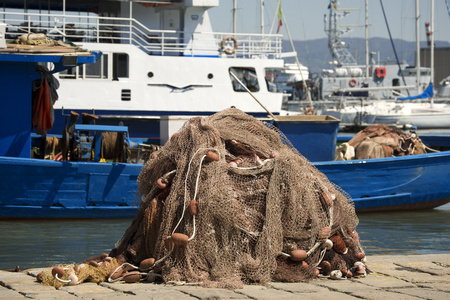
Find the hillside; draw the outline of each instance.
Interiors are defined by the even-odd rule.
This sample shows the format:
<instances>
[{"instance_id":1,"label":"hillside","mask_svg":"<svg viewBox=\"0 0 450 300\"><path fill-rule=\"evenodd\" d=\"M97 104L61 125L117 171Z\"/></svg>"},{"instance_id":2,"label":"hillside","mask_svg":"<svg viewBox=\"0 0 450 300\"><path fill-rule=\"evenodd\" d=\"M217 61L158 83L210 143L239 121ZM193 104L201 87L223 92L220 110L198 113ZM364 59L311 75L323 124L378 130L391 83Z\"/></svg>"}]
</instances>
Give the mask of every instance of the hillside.
<instances>
[{"instance_id":1,"label":"hillside","mask_svg":"<svg viewBox=\"0 0 450 300\"><path fill-rule=\"evenodd\" d=\"M322 70L330 67L329 62L332 60L328 48L328 42L326 38L324 38L320 39L305 41L294 41L294 45L301 63L309 67L311 73L319 72ZM388 61L395 61L395 55L389 39L383 38L371 38L369 41L369 51L373 52L377 52L376 57L379 55L380 62ZM411 42L397 39L394 42L399 60L403 60L411 65L415 65L415 56L416 46L415 42ZM357 58L357 63L364 65L365 63L365 40L361 38L342 39L349 47L350 52ZM436 47L450 47L450 43L442 41L435 41ZM291 52L291 47L289 41L283 41L283 48L285 52ZM426 42L421 43L421 47L426 47Z\"/></svg>"}]
</instances>

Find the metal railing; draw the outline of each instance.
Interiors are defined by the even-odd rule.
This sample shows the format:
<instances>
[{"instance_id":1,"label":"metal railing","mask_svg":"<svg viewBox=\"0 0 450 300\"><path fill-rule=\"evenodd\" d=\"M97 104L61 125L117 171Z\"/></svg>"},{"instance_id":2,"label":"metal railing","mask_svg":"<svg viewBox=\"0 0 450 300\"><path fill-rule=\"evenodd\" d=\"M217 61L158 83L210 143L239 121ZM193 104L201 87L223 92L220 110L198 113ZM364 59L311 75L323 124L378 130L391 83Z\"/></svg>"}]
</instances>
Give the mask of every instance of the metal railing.
<instances>
[{"instance_id":1,"label":"metal railing","mask_svg":"<svg viewBox=\"0 0 450 300\"><path fill-rule=\"evenodd\" d=\"M49 37L56 40L61 40L65 42L88 43L134 44L150 55L193 56L216 56L246 58L262 57L269 58L280 58L282 50L282 36L277 34L236 34L212 32L192 32L169 30L152 30L137 20L132 18L102 17L86 15L74 15L68 14L0 12L0 21L7 23L6 39L15 39L25 33L44 33ZM232 35L237 40L238 46L234 53L230 55L225 55L220 44L224 38Z\"/></svg>"}]
</instances>

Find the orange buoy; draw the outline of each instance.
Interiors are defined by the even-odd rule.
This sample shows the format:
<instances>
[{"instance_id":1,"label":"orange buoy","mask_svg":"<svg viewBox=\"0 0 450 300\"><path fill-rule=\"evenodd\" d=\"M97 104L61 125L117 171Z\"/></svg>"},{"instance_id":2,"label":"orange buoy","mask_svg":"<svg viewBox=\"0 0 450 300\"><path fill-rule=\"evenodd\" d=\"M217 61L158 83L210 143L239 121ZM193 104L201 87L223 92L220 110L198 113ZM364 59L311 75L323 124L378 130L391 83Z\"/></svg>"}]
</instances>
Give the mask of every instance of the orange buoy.
<instances>
[{"instance_id":1,"label":"orange buoy","mask_svg":"<svg viewBox=\"0 0 450 300\"><path fill-rule=\"evenodd\" d=\"M127 283L135 283L140 281L141 277L140 273L137 271L134 271L124 274L124 276L123 280Z\"/></svg>"},{"instance_id":2,"label":"orange buoy","mask_svg":"<svg viewBox=\"0 0 450 300\"><path fill-rule=\"evenodd\" d=\"M110 275L109 273L109 277L113 280L115 280L122 276L123 272L123 268L120 266L115 269L111 270Z\"/></svg>"},{"instance_id":3,"label":"orange buoy","mask_svg":"<svg viewBox=\"0 0 450 300\"><path fill-rule=\"evenodd\" d=\"M155 258L148 258L146 259L142 261L141 261L140 265L140 269L145 270L149 269L153 266L155 262Z\"/></svg>"},{"instance_id":4,"label":"orange buoy","mask_svg":"<svg viewBox=\"0 0 450 300\"><path fill-rule=\"evenodd\" d=\"M212 162L213 161L219 161L219 154L213 151L207 151L205 155L206 155L205 160Z\"/></svg>"},{"instance_id":5,"label":"orange buoy","mask_svg":"<svg viewBox=\"0 0 450 300\"><path fill-rule=\"evenodd\" d=\"M344 254L348 253L347 252L347 248L345 243L341 236L337 235L333 235L335 236L330 237L330 239L333 243L333 248L336 252Z\"/></svg>"},{"instance_id":6,"label":"orange buoy","mask_svg":"<svg viewBox=\"0 0 450 300\"><path fill-rule=\"evenodd\" d=\"M307 263L304 261L302 261L301 270L305 270L308 269L309 266L308 263Z\"/></svg>"},{"instance_id":7,"label":"orange buoy","mask_svg":"<svg viewBox=\"0 0 450 300\"><path fill-rule=\"evenodd\" d=\"M166 188L167 184L168 183L166 179L160 178L157 180L157 184L158 188L162 189Z\"/></svg>"},{"instance_id":8,"label":"orange buoy","mask_svg":"<svg viewBox=\"0 0 450 300\"><path fill-rule=\"evenodd\" d=\"M62 278L62 277L64 274L64 270L63 268L59 266L55 266L52 270L52 274L55 278L57 274L58 276L58 278Z\"/></svg>"},{"instance_id":9,"label":"orange buoy","mask_svg":"<svg viewBox=\"0 0 450 300\"><path fill-rule=\"evenodd\" d=\"M196 216L198 213L198 208L197 201L194 199L192 199L189 205L189 213L194 216Z\"/></svg>"},{"instance_id":10,"label":"orange buoy","mask_svg":"<svg viewBox=\"0 0 450 300\"><path fill-rule=\"evenodd\" d=\"M36 279L38 282L42 282L42 279L44 274L45 273L41 272L36 276Z\"/></svg>"},{"instance_id":11,"label":"orange buoy","mask_svg":"<svg viewBox=\"0 0 450 300\"><path fill-rule=\"evenodd\" d=\"M79 265L75 265L77 266L74 266L73 270L77 273L80 272L81 268L81 266Z\"/></svg>"},{"instance_id":12,"label":"orange buoy","mask_svg":"<svg viewBox=\"0 0 450 300\"><path fill-rule=\"evenodd\" d=\"M298 249L290 252L290 259L294 261L302 261L306 259L307 257L307 252L304 250Z\"/></svg>"},{"instance_id":13,"label":"orange buoy","mask_svg":"<svg viewBox=\"0 0 450 300\"><path fill-rule=\"evenodd\" d=\"M348 278L351 278L353 276L352 272L344 268L344 269L341 270L341 271L343 275L344 276Z\"/></svg>"},{"instance_id":14,"label":"orange buoy","mask_svg":"<svg viewBox=\"0 0 450 300\"><path fill-rule=\"evenodd\" d=\"M349 86L352 87L356 86L357 82L356 79L352 78L349 82Z\"/></svg>"},{"instance_id":15,"label":"orange buoy","mask_svg":"<svg viewBox=\"0 0 450 300\"><path fill-rule=\"evenodd\" d=\"M177 245L184 246L188 244L188 239L190 238L186 235L181 233L173 233L171 237L171 241L175 244Z\"/></svg>"},{"instance_id":16,"label":"orange buoy","mask_svg":"<svg viewBox=\"0 0 450 300\"><path fill-rule=\"evenodd\" d=\"M325 260L323 260L319 265L319 266L321 269L321 273L326 276L327 274L328 276L331 271L332 271L330 262L329 262Z\"/></svg>"},{"instance_id":17,"label":"orange buoy","mask_svg":"<svg viewBox=\"0 0 450 300\"><path fill-rule=\"evenodd\" d=\"M355 258L359 260L362 260L365 256L366 255L362 252L359 252L355 253Z\"/></svg>"},{"instance_id":18,"label":"orange buoy","mask_svg":"<svg viewBox=\"0 0 450 300\"><path fill-rule=\"evenodd\" d=\"M99 267L99 264L98 263L94 261L90 261L89 264L90 265L94 267Z\"/></svg>"}]
</instances>

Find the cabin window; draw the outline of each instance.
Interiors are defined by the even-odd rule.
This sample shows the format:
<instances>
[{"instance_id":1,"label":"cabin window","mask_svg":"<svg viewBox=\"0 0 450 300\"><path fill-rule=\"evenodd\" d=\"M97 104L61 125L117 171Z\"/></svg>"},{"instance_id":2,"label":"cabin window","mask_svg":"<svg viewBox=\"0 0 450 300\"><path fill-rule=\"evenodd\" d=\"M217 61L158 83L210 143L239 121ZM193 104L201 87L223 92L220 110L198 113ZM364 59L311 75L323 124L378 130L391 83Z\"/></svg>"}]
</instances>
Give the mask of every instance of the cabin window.
<instances>
[{"instance_id":1,"label":"cabin window","mask_svg":"<svg viewBox=\"0 0 450 300\"><path fill-rule=\"evenodd\" d=\"M59 73L59 77L62 79L108 79L108 54L103 54L97 62L92 64L86 64L66 70Z\"/></svg>"},{"instance_id":2,"label":"cabin window","mask_svg":"<svg viewBox=\"0 0 450 300\"><path fill-rule=\"evenodd\" d=\"M114 53L113 56L113 80L118 80L118 78L128 78L129 76L129 58L128 54L124 53Z\"/></svg>"},{"instance_id":3,"label":"cabin window","mask_svg":"<svg viewBox=\"0 0 450 300\"><path fill-rule=\"evenodd\" d=\"M258 81L256 72L254 68L237 67L233 67L228 70L231 72L240 80L242 84L252 92L256 92L260 89ZM244 92L246 91L244 87L232 76L230 74L231 83L232 81L233 90L237 92Z\"/></svg>"}]
</instances>

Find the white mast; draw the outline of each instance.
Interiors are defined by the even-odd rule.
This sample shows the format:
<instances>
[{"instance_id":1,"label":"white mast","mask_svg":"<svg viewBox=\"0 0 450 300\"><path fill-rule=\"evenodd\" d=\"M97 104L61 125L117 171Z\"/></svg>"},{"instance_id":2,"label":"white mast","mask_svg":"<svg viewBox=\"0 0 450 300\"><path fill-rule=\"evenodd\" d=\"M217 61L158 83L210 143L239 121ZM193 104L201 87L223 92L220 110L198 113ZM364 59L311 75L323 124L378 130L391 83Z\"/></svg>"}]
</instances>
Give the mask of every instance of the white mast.
<instances>
[{"instance_id":1,"label":"white mast","mask_svg":"<svg viewBox=\"0 0 450 300\"><path fill-rule=\"evenodd\" d=\"M416 14L416 81L417 93L418 95L422 93L421 87L420 84L420 66L421 68L420 61L420 22L419 24L420 15L419 11L420 9L419 0L416 0L416 8L415 6Z\"/></svg>"},{"instance_id":2,"label":"white mast","mask_svg":"<svg viewBox=\"0 0 450 300\"><path fill-rule=\"evenodd\" d=\"M369 26L368 19L369 18L368 13L368 0L366 0L365 3L365 44L365 50L366 70L366 82L368 85L369 79L369 40L368 42L369 34L368 30Z\"/></svg>"},{"instance_id":3,"label":"white mast","mask_svg":"<svg viewBox=\"0 0 450 300\"><path fill-rule=\"evenodd\" d=\"M236 34L237 30L237 24L236 26L237 20L236 16L237 12L237 0L234 0L233 5L233 33Z\"/></svg>"},{"instance_id":4,"label":"white mast","mask_svg":"<svg viewBox=\"0 0 450 300\"><path fill-rule=\"evenodd\" d=\"M434 0L431 0L431 40L430 38L431 44L431 49L430 47L431 55L430 69L431 73L431 82L433 85L433 93L430 100L431 105L433 105L434 99Z\"/></svg>"},{"instance_id":5,"label":"white mast","mask_svg":"<svg viewBox=\"0 0 450 300\"><path fill-rule=\"evenodd\" d=\"M261 34L264 34L264 24L265 26L264 21L264 0L261 0Z\"/></svg>"}]
</instances>

